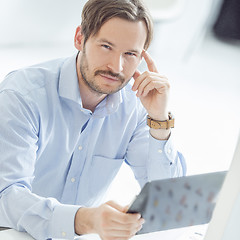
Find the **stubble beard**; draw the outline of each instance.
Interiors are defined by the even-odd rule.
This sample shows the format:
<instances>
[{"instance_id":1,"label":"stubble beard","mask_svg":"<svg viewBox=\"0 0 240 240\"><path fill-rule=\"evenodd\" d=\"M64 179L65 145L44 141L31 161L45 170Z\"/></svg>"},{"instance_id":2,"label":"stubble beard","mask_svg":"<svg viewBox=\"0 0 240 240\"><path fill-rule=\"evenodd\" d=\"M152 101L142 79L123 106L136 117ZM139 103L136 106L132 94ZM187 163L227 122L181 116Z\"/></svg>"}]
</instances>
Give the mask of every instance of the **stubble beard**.
<instances>
[{"instance_id":1,"label":"stubble beard","mask_svg":"<svg viewBox=\"0 0 240 240\"><path fill-rule=\"evenodd\" d=\"M108 94L112 94L115 93L120 90L125 86L127 85L127 84L130 80L130 78L127 82L124 77L123 77L119 74L114 73L111 71L102 70L98 70L94 72L93 77L89 77L89 67L85 51L85 49L84 47L80 61L80 71L82 78L84 82L92 92L98 95ZM99 84L97 84L94 78L98 75L101 75L99 74L108 75L109 75L115 78L118 78L118 81L122 83L121 84L113 89L107 90L103 89Z\"/></svg>"}]
</instances>

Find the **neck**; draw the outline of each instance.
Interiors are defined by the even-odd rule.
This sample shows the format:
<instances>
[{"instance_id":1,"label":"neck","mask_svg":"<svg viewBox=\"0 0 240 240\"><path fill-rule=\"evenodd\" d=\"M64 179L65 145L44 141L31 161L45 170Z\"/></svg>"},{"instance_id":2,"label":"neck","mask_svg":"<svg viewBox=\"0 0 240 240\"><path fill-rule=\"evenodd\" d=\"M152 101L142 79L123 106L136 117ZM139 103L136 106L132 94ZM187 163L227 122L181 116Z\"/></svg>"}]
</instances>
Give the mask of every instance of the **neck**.
<instances>
[{"instance_id":1,"label":"neck","mask_svg":"<svg viewBox=\"0 0 240 240\"><path fill-rule=\"evenodd\" d=\"M108 95L106 94L102 94L95 92L91 89L89 87L82 78L82 76L80 70L80 64L79 55L78 53L77 62L77 73L79 85L80 93L83 107L92 111L93 112L98 104Z\"/></svg>"},{"instance_id":2,"label":"neck","mask_svg":"<svg viewBox=\"0 0 240 240\"><path fill-rule=\"evenodd\" d=\"M102 95L95 93L89 89L89 88L84 82L80 81L79 80L79 85L80 93L82 101L82 104L85 109L90 109L93 113L96 107L106 96L106 93L104 96L102 93Z\"/></svg>"}]
</instances>

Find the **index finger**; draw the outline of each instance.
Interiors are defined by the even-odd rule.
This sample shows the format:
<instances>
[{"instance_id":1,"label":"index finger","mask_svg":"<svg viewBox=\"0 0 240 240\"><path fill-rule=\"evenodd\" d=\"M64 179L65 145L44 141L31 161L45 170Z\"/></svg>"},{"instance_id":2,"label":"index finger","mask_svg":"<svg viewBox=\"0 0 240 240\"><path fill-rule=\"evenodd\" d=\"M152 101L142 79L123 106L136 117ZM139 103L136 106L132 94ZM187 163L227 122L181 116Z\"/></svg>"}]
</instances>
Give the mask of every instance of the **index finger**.
<instances>
[{"instance_id":1,"label":"index finger","mask_svg":"<svg viewBox=\"0 0 240 240\"><path fill-rule=\"evenodd\" d=\"M149 70L149 71L158 73L157 67L156 66L153 60L150 55L147 51L143 50L142 55L144 58L147 64L147 66Z\"/></svg>"}]
</instances>

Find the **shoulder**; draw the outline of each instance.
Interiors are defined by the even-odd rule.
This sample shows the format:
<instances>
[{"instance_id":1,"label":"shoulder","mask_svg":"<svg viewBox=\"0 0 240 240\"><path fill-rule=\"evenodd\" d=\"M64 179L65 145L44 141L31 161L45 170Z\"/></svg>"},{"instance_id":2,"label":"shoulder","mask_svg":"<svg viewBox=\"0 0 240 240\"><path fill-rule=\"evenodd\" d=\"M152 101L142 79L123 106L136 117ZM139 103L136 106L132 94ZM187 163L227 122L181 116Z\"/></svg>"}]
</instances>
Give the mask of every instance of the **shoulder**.
<instances>
[{"instance_id":1,"label":"shoulder","mask_svg":"<svg viewBox=\"0 0 240 240\"><path fill-rule=\"evenodd\" d=\"M28 67L13 71L8 74L0 85L0 92L7 90L15 91L22 95L26 95L30 92L37 89L41 88L47 85L52 82L53 83L57 81L61 67L65 60L66 59L56 59L54 60L42 63Z\"/></svg>"}]
</instances>

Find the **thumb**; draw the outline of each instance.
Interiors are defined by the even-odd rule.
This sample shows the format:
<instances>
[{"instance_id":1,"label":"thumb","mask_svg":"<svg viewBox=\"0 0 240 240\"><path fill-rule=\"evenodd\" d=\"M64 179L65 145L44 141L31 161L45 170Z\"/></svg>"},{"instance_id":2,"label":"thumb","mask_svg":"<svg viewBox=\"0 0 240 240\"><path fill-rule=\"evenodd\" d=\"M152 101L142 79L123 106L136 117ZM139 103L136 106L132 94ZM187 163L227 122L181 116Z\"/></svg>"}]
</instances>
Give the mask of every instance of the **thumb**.
<instances>
[{"instance_id":1,"label":"thumb","mask_svg":"<svg viewBox=\"0 0 240 240\"><path fill-rule=\"evenodd\" d=\"M130 205L126 205L123 209L123 212L126 213L127 213L127 212L130 207Z\"/></svg>"},{"instance_id":2,"label":"thumb","mask_svg":"<svg viewBox=\"0 0 240 240\"><path fill-rule=\"evenodd\" d=\"M125 212L125 208L127 208L120 205L114 201L109 201L107 202L106 203L106 204L115 209L121 212Z\"/></svg>"}]
</instances>

